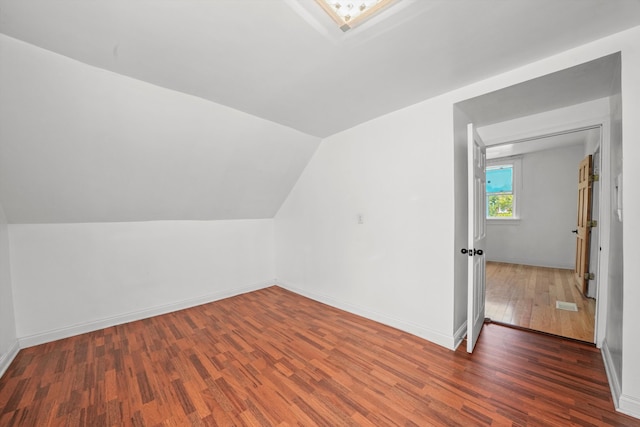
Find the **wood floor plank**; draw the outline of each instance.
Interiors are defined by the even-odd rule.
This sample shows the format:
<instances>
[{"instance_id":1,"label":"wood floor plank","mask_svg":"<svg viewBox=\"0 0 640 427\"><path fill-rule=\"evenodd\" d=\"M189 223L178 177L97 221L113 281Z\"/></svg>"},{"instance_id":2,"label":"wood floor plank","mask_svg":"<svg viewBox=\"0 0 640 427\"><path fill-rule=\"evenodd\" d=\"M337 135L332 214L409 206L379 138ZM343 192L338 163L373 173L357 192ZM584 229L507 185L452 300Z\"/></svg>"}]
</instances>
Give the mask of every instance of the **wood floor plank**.
<instances>
[{"instance_id":1,"label":"wood floor plank","mask_svg":"<svg viewBox=\"0 0 640 427\"><path fill-rule=\"evenodd\" d=\"M494 262L486 262L486 316L494 321L588 342L594 343L595 315L595 300L582 295L574 283L573 270L550 268ZM556 309L556 301L574 302L578 308L577 312Z\"/></svg>"},{"instance_id":2,"label":"wood floor plank","mask_svg":"<svg viewBox=\"0 0 640 427\"><path fill-rule=\"evenodd\" d=\"M414 336L310 300L277 287L269 288L181 311L21 350L0 381L0 426L190 426L399 425L414 426L557 425L640 426L640 421L614 411L600 353L593 346L487 324L472 355L466 353L463 346L454 352ZM530 277L521 295L531 295L546 280L549 299L561 296L562 288L550 289L547 284L558 281L558 272L536 272L532 277L522 268L505 272L508 277ZM488 273L498 281L501 274Z\"/></svg>"}]
</instances>

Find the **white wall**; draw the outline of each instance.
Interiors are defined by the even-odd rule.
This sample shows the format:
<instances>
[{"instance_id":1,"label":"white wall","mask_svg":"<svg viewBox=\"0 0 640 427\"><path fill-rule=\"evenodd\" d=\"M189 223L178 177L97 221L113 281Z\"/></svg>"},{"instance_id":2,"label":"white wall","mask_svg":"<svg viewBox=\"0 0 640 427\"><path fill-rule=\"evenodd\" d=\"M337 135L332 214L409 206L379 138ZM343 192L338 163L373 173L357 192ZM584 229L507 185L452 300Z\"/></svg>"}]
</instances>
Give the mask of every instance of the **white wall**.
<instances>
[{"instance_id":1,"label":"white wall","mask_svg":"<svg viewBox=\"0 0 640 427\"><path fill-rule=\"evenodd\" d=\"M607 311L608 315L606 329L605 355L610 359L610 370L614 378L614 387L617 388L617 393L621 393L623 351L623 311L624 307L623 298L624 289L623 262L623 223L618 220L616 212L616 202L615 179L609 182L611 195L610 204L611 208L609 245L610 249L610 259L603 262L608 262L608 280ZM611 144L610 159L611 175L615 178L622 170L622 112L620 108L620 94L611 98Z\"/></svg>"},{"instance_id":2,"label":"white wall","mask_svg":"<svg viewBox=\"0 0 640 427\"><path fill-rule=\"evenodd\" d=\"M459 325L456 282L459 251L456 247L456 225L466 222L466 214L455 201L464 197L454 183L461 159L454 149L453 105L459 102L622 50L622 135L625 218L640 218L640 193L636 187L640 179L640 121L640 52L640 26L425 101L325 139L275 217L277 279L300 292L389 323L452 348ZM201 224L181 223L17 225L9 226L17 333L27 345L88 327L160 310L181 300L197 301L263 285L273 274L273 266L260 248L269 246L270 220L232 225L234 233L228 233L226 222ZM640 417L640 346L635 325L640 324L640 311L635 308L640 300L640 264L631 260L612 266L621 277L623 311L621 329L621 409ZM630 255L640 239L640 223L627 220L622 223L622 249ZM357 224L358 215L363 214L363 224ZM229 247L232 234L237 246Z\"/></svg>"},{"instance_id":3,"label":"white wall","mask_svg":"<svg viewBox=\"0 0 640 427\"><path fill-rule=\"evenodd\" d=\"M558 268L574 269L575 265L575 236L570 230L575 229L577 210L577 168L584 155L584 144L529 153L522 156L522 186L517 200L519 208L520 220L514 221L487 221L487 259L493 261Z\"/></svg>"},{"instance_id":4,"label":"white wall","mask_svg":"<svg viewBox=\"0 0 640 427\"><path fill-rule=\"evenodd\" d=\"M620 46L622 53L622 136L618 154L612 152L611 159L621 166L623 173L623 249L622 253L612 254L611 258L627 256L617 268L623 270L622 279L617 290L619 303L623 305L622 332L622 393L619 404L622 411L640 418L640 345L637 326L640 322L640 310L636 307L640 301L640 287L637 282L640 275L640 263L633 258L637 252L637 245L640 240L640 223L635 219L640 218L640 192L638 188L640 181L640 170L637 166L640 161L640 122L638 118L640 114L640 93L640 30L637 26L634 30L625 32L629 37L624 39ZM617 149L612 141L612 150ZM614 303L613 310L619 309Z\"/></svg>"},{"instance_id":5,"label":"white wall","mask_svg":"<svg viewBox=\"0 0 640 427\"><path fill-rule=\"evenodd\" d=\"M479 127L478 132L487 145L506 143L512 141L574 129L601 123L609 119L610 99L606 97L586 102L514 119ZM590 140L590 144L596 142Z\"/></svg>"},{"instance_id":6,"label":"white wall","mask_svg":"<svg viewBox=\"0 0 640 427\"><path fill-rule=\"evenodd\" d=\"M453 193L465 190L453 184L462 159L454 154L453 108L456 103L605 56L622 50L623 132L625 183L625 215L629 218L640 218L640 195L633 183L640 182L640 169L631 167L640 160L640 123L636 119L640 114L640 89L640 26L632 29L442 95L366 123L325 140L276 216L277 278L290 287L323 300L382 320L436 342L452 347L456 341L454 334L462 326L456 316L456 278L465 275L454 271L456 257L462 256L456 248L456 225L466 222L466 211L458 210L455 200L467 196ZM640 323L640 312L633 307L640 299L640 287L631 286L640 275L640 263L626 262L623 267L624 289L622 388L621 409L640 417L640 346L634 326ZM627 220L624 224L624 247L630 249L640 241L640 223ZM355 220L358 213L364 213L364 224L358 225Z\"/></svg>"},{"instance_id":7,"label":"white wall","mask_svg":"<svg viewBox=\"0 0 640 427\"><path fill-rule=\"evenodd\" d=\"M0 376L3 374L18 350L14 312L10 260L9 240L7 223L3 208L0 204Z\"/></svg>"},{"instance_id":8,"label":"white wall","mask_svg":"<svg viewBox=\"0 0 640 427\"><path fill-rule=\"evenodd\" d=\"M273 220L267 220L195 221L38 225L9 225L17 334L23 347L214 300L273 284L274 271Z\"/></svg>"},{"instance_id":9,"label":"white wall","mask_svg":"<svg viewBox=\"0 0 640 427\"><path fill-rule=\"evenodd\" d=\"M427 102L387 115L324 140L275 218L276 233L277 275L279 283L300 293L401 328L447 346L453 346L452 333L453 290L451 286L453 234L453 203L450 161L440 161L452 157L453 147L446 135L453 124L451 111L438 102ZM358 224L359 214L363 215L363 224Z\"/></svg>"},{"instance_id":10,"label":"white wall","mask_svg":"<svg viewBox=\"0 0 640 427\"><path fill-rule=\"evenodd\" d=\"M208 101L90 66L0 34L0 141L0 195L9 223L69 223L168 220L212 220L272 218L293 186L321 140L281 125Z\"/></svg>"}]
</instances>

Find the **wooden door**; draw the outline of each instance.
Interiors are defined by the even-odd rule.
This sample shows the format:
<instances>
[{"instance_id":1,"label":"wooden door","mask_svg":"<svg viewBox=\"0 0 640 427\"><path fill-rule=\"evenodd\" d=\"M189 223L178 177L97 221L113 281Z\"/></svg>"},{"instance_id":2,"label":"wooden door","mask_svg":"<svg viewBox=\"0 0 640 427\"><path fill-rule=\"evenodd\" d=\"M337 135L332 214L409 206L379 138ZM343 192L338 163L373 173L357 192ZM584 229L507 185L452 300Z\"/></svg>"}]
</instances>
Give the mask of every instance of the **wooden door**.
<instances>
[{"instance_id":1,"label":"wooden door","mask_svg":"<svg viewBox=\"0 0 640 427\"><path fill-rule=\"evenodd\" d=\"M576 240L576 246L575 273L576 284L583 294L587 296L588 288L589 262L590 244L591 212L592 182L592 156L588 155L581 162L578 169L578 194L577 219Z\"/></svg>"},{"instance_id":2,"label":"wooden door","mask_svg":"<svg viewBox=\"0 0 640 427\"><path fill-rule=\"evenodd\" d=\"M486 236L486 177L485 173L486 153L484 144L475 130L473 124L468 124L468 250L468 302L467 325L467 352L472 353L484 323L485 309L485 270L486 264L484 255Z\"/></svg>"}]
</instances>

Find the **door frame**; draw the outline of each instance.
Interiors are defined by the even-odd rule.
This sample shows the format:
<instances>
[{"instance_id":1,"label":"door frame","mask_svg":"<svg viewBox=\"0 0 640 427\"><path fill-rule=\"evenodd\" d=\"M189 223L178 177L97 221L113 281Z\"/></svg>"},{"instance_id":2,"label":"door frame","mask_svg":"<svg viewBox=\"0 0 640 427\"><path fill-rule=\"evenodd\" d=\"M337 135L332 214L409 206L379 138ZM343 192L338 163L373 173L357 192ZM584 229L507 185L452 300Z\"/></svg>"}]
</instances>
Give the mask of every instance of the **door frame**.
<instances>
[{"instance_id":1,"label":"door frame","mask_svg":"<svg viewBox=\"0 0 640 427\"><path fill-rule=\"evenodd\" d=\"M602 347L606 333L606 326L608 299L608 262L603 262L609 259L609 246L611 211L611 183L610 146L610 118L606 116L599 119L568 123L546 131L534 130L526 132L526 136L520 135L516 138L500 137L501 143L494 145L499 145L522 142L558 133L569 132L582 128L595 127L600 127L600 143L595 146L593 152L600 148L600 202L598 211L599 223L598 241L591 244L598 244L601 249L598 253L596 278L598 285L596 295L596 306L594 336L594 342L598 348ZM492 146L486 140L487 147ZM466 191L472 191L468 187Z\"/></svg>"},{"instance_id":2,"label":"door frame","mask_svg":"<svg viewBox=\"0 0 640 427\"><path fill-rule=\"evenodd\" d=\"M600 250L595 249L600 245L600 231L601 223L599 215L600 215L600 205L602 196L601 194L602 188L600 180L592 182L592 194L591 198L592 208L592 220L598 221L598 226L595 227L596 243L591 245L589 257L596 262L590 264L592 267L595 263L595 277L594 284L596 292L595 296L597 299L597 292L599 285L600 257ZM602 136L602 131L597 145L594 148L592 155L593 167L594 172L601 176L602 164L601 156ZM588 292L590 296L593 292L591 286ZM592 227L591 234L592 239L594 235L594 230Z\"/></svg>"}]
</instances>

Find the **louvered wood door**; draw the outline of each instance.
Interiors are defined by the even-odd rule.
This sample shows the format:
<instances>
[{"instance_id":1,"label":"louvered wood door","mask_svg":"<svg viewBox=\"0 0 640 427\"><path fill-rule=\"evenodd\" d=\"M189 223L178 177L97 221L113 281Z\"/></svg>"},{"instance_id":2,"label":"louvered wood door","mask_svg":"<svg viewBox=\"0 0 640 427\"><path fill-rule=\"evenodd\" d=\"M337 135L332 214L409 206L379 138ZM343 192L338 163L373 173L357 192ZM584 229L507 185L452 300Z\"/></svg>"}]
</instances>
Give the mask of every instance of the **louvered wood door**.
<instances>
[{"instance_id":1,"label":"louvered wood door","mask_svg":"<svg viewBox=\"0 0 640 427\"><path fill-rule=\"evenodd\" d=\"M575 274L576 284L583 294L586 295L588 290L589 258L590 246L591 197L592 195L592 183L590 178L592 174L592 156L588 155L581 162L578 169L578 194L577 217L576 253L575 266Z\"/></svg>"}]
</instances>

